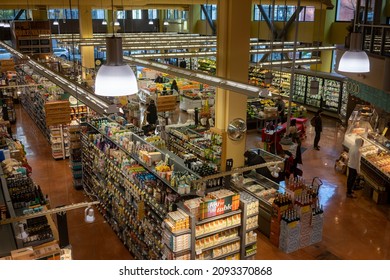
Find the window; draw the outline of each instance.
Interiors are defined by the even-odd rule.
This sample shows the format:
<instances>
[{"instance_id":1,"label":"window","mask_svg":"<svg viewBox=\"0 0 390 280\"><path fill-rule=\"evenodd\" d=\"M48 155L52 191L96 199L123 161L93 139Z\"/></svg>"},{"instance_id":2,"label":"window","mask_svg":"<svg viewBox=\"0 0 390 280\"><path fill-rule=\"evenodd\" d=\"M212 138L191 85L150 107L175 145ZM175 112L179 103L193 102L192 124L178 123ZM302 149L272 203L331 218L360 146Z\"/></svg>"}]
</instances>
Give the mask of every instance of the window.
<instances>
[{"instance_id":1,"label":"window","mask_svg":"<svg viewBox=\"0 0 390 280\"><path fill-rule=\"evenodd\" d=\"M299 16L299 20L302 21L314 21L314 19L315 7L306 6L308 7L304 7Z\"/></svg>"},{"instance_id":2,"label":"window","mask_svg":"<svg viewBox=\"0 0 390 280\"><path fill-rule=\"evenodd\" d=\"M168 9L166 12L166 19L176 20L180 18L181 18L180 11L172 9Z\"/></svg>"},{"instance_id":3,"label":"window","mask_svg":"<svg viewBox=\"0 0 390 280\"><path fill-rule=\"evenodd\" d=\"M354 17L356 2L358 1L354 0L338 0L337 3L336 17L336 21L350 21L355 18Z\"/></svg>"},{"instance_id":4,"label":"window","mask_svg":"<svg viewBox=\"0 0 390 280\"><path fill-rule=\"evenodd\" d=\"M212 20L216 20L217 18L217 5L213 5L212 4L208 5L203 5L206 9L206 10L210 16ZM203 10L201 10L201 20L206 20L206 16L203 12Z\"/></svg>"},{"instance_id":5,"label":"window","mask_svg":"<svg viewBox=\"0 0 390 280\"><path fill-rule=\"evenodd\" d=\"M158 17L157 9L148 9L148 18L151 19L157 19Z\"/></svg>"},{"instance_id":6,"label":"window","mask_svg":"<svg viewBox=\"0 0 390 280\"><path fill-rule=\"evenodd\" d=\"M274 9L272 5L261 5L267 17L272 21L282 21L280 22L288 21L292 16L296 10L296 6L274 5ZM300 14L299 19L301 21L314 21L314 15L315 7L308 6L303 8ZM253 21L260 21L258 20L264 21L264 17L260 12L258 5L255 5L253 11ZM273 18L271 17L273 12Z\"/></svg>"},{"instance_id":7,"label":"window","mask_svg":"<svg viewBox=\"0 0 390 280\"><path fill-rule=\"evenodd\" d=\"M116 11L116 15L117 17L115 18L120 19L125 19L126 17L126 12L123 10L120 10Z\"/></svg>"},{"instance_id":8,"label":"window","mask_svg":"<svg viewBox=\"0 0 390 280\"><path fill-rule=\"evenodd\" d=\"M71 9L73 10L67 9L49 9L48 14L48 18L51 19L77 19L79 18L77 9Z\"/></svg>"},{"instance_id":9,"label":"window","mask_svg":"<svg viewBox=\"0 0 390 280\"><path fill-rule=\"evenodd\" d=\"M187 19L188 17L188 12L186 11L182 11L181 14L181 19Z\"/></svg>"},{"instance_id":10,"label":"window","mask_svg":"<svg viewBox=\"0 0 390 280\"><path fill-rule=\"evenodd\" d=\"M104 19L105 17L105 11L102 9L93 9L92 12L92 19Z\"/></svg>"},{"instance_id":11,"label":"window","mask_svg":"<svg viewBox=\"0 0 390 280\"><path fill-rule=\"evenodd\" d=\"M135 19L142 19L142 10L137 9L139 10L132 10L132 18Z\"/></svg>"}]
</instances>

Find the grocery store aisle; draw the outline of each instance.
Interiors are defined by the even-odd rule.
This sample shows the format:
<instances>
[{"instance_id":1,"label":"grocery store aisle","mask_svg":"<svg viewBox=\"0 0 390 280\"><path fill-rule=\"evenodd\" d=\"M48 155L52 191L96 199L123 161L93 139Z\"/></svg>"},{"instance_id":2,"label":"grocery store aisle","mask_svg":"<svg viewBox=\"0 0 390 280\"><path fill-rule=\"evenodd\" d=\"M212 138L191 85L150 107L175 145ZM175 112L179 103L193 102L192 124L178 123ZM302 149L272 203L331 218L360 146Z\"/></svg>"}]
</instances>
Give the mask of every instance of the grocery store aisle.
<instances>
[{"instance_id":1,"label":"grocery store aisle","mask_svg":"<svg viewBox=\"0 0 390 280\"><path fill-rule=\"evenodd\" d=\"M68 159L64 160L54 160L51 154L51 149L47 140L20 104L16 105L17 119L16 125L12 126L13 136L18 139L24 144L29 165L32 167L32 177L35 183L40 185L44 194L49 194L50 204L51 208L81 202L88 201L88 198L84 195L82 191L78 191L73 188L72 176L70 171ZM96 210L96 221L91 224L84 223L84 209L75 209L67 212L69 239L72 249L73 259L132 259L132 257L123 244Z\"/></svg>"},{"instance_id":2,"label":"grocery store aisle","mask_svg":"<svg viewBox=\"0 0 390 280\"><path fill-rule=\"evenodd\" d=\"M376 259L390 259L390 205L377 205L369 198L365 197L361 191L357 192L358 199L346 198L346 177L335 172L334 163L340 154L343 132L337 128L334 120L324 118L324 131L320 140L321 151L312 150L314 133L308 123L307 138L303 143L303 147L307 148L303 154L303 167L304 177L310 181L315 176L320 177L324 183L320 191L320 199L324 207L324 223L323 240L319 243L289 254L285 254L271 244L266 237L258 233L258 248L257 259ZM54 160L51 156L50 146L34 123L21 106L17 104L17 123L13 127L14 136L22 141L26 149L28 161L33 169L33 180L42 187L43 192L49 194L52 207L69 204L88 200L83 193L74 189L68 160ZM70 242L72 246L74 259L131 259L132 257L119 239L96 210L96 222L92 224L86 224L83 220L83 209L68 211L68 222ZM249 132L247 142L248 148L257 147L260 140L260 134L253 132Z\"/></svg>"}]
</instances>

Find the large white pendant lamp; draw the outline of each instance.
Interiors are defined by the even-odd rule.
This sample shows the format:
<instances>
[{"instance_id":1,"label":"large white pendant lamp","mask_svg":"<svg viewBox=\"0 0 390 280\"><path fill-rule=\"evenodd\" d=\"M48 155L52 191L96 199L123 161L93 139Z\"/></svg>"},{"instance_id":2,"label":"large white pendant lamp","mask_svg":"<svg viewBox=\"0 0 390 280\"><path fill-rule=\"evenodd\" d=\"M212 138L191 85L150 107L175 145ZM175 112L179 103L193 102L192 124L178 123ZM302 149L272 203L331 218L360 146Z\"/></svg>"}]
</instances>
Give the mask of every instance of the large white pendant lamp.
<instances>
[{"instance_id":1,"label":"large white pendant lamp","mask_svg":"<svg viewBox=\"0 0 390 280\"><path fill-rule=\"evenodd\" d=\"M350 50L346 51L340 59L339 64L338 70L342 72L357 73L365 73L370 72L370 62L366 52L361 49L362 34L357 32L352 32L350 39Z\"/></svg>"},{"instance_id":2,"label":"large white pendant lamp","mask_svg":"<svg viewBox=\"0 0 390 280\"><path fill-rule=\"evenodd\" d=\"M124 63L123 61L122 38L113 36L106 38L106 50L107 58L106 62L98 71L95 82L95 94L103 96L123 96L135 94L138 92L138 87L136 77L129 65Z\"/></svg>"}]
</instances>

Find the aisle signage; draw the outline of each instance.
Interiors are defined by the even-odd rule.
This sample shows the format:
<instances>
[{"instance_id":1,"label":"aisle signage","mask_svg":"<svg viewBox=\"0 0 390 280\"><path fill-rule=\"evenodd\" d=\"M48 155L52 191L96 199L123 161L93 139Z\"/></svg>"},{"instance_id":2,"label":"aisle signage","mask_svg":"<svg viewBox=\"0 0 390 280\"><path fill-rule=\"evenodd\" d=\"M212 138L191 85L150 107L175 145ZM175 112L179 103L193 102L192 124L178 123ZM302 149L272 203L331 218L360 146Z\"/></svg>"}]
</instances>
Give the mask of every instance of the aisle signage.
<instances>
[{"instance_id":1,"label":"aisle signage","mask_svg":"<svg viewBox=\"0 0 390 280\"><path fill-rule=\"evenodd\" d=\"M199 219L203 219L212 217L220 215L228 212L237 210L239 207L239 194L235 194L237 195L230 196L223 198L219 199L215 199L204 202L201 203L199 207L200 209L199 213L200 215Z\"/></svg>"}]
</instances>

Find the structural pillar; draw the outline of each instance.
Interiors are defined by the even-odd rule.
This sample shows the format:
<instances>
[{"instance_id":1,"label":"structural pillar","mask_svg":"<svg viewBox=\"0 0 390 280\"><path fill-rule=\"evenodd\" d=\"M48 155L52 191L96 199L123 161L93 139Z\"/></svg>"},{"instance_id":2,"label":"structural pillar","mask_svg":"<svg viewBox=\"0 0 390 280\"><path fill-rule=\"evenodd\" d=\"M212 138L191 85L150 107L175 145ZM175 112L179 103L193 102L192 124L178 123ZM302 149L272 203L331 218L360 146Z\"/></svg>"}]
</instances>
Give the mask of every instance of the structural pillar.
<instances>
[{"instance_id":1,"label":"structural pillar","mask_svg":"<svg viewBox=\"0 0 390 280\"><path fill-rule=\"evenodd\" d=\"M248 83L249 50L251 23L251 14L252 0L218 0L217 7L217 76L245 83ZM217 88L215 109L216 121L216 128L226 132L228 125L234 118L241 118L246 121L247 100L246 96L238 93ZM233 167L239 167L244 165L244 154L246 147L246 137L238 141L234 141L226 137L226 159L233 159ZM226 163L222 161L222 169L224 170Z\"/></svg>"},{"instance_id":2,"label":"structural pillar","mask_svg":"<svg viewBox=\"0 0 390 280\"><path fill-rule=\"evenodd\" d=\"M335 15L335 9L331 10L326 10L326 5L322 5L322 10L320 7L316 7L315 12L313 26L313 41L318 42L322 42L322 45L329 45L331 34L331 26L334 21ZM331 72L332 65L333 51L321 51L321 63L317 65L311 65L311 70L316 71L327 72Z\"/></svg>"},{"instance_id":3,"label":"structural pillar","mask_svg":"<svg viewBox=\"0 0 390 280\"><path fill-rule=\"evenodd\" d=\"M81 55L82 73L82 77L88 84L92 84L93 82L91 73L95 66L94 53L94 46L80 46ZM79 22L80 34L81 38L93 38L92 11L90 6L83 6L79 5Z\"/></svg>"},{"instance_id":4,"label":"structural pillar","mask_svg":"<svg viewBox=\"0 0 390 280\"><path fill-rule=\"evenodd\" d=\"M48 20L48 18L47 9L30 9L29 11L29 15L28 17L35 21L44 20Z\"/></svg>"}]
</instances>

